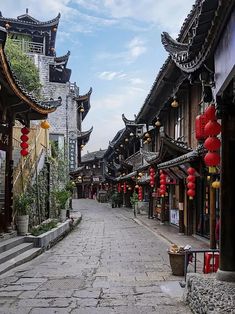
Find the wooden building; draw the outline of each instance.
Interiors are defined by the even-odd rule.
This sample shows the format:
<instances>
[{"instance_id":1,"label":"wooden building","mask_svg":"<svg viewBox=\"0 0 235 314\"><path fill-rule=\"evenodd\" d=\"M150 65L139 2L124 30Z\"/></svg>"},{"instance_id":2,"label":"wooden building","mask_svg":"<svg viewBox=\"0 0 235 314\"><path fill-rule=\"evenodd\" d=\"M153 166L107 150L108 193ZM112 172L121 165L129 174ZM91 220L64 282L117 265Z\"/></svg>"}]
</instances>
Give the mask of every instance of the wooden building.
<instances>
[{"instance_id":1,"label":"wooden building","mask_svg":"<svg viewBox=\"0 0 235 314\"><path fill-rule=\"evenodd\" d=\"M13 168L13 160L12 156L13 144L13 129L16 119L22 124L28 127L30 126L30 121L35 120L45 119L49 113L51 113L55 111L57 107L61 105L61 100L53 100L41 102L37 100L34 96L28 93L19 82L12 72L4 51L4 47L7 36L6 28L0 27L0 139L1 165L1 174L5 174L4 176L5 180L4 184L3 199L1 202L0 232L11 230L12 214Z\"/></svg>"},{"instance_id":2,"label":"wooden building","mask_svg":"<svg viewBox=\"0 0 235 314\"><path fill-rule=\"evenodd\" d=\"M232 182L234 175L234 107L235 37L234 0L213 1L207 0L197 0L183 24L178 39L174 40L168 33L162 33L162 42L169 55L159 72L147 97L134 122L137 125L142 125L142 135L140 139L139 151L131 156L126 156L126 151L130 151L131 147L125 148L123 165L137 156L142 156L141 166L146 177L152 172L154 176L154 185L147 184L149 191L149 217L155 215L163 222L168 222L176 226L180 233L200 235L209 239L211 248L215 248L215 228L217 216L221 216L220 267L217 277L223 280L234 281L235 268L234 221L234 207L235 199L234 186ZM221 138L222 146L210 151L204 141L208 136ZM205 121L222 125L222 132L218 131L215 135L206 135L205 128ZM206 121L201 119L202 115L207 116L208 112L215 103L216 115ZM193 184L188 185L189 175L193 171ZM205 158L208 154L217 158L209 161ZM221 181L221 189L215 189L220 185L213 183ZM193 191L189 191L189 186L193 186ZM127 171L131 176L132 168ZM221 153L221 163L218 162ZM116 181L120 180L116 174ZM200 132L205 132L203 137ZM212 165L213 171L208 166ZM122 182L126 179L123 175ZM134 181L138 183L135 176Z\"/></svg>"},{"instance_id":3,"label":"wooden building","mask_svg":"<svg viewBox=\"0 0 235 314\"><path fill-rule=\"evenodd\" d=\"M107 191L107 186L105 182L104 171L105 166L104 161L104 155L107 150L101 150L92 152L86 154L81 157L81 161L79 163L79 167L73 172L71 172L71 176L76 184L77 192L77 198L89 198L93 199L98 197L100 191ZM85 142L85 137L83 139Z\"/></svg>"},{"instance_id":4,"label":"wooden building","mask_svg":"<svg viewBox=\"0 0 235 314\"><path fill-rule=\"evenodd\" d=\"M55 18L48 21L39 21L30 15L27 8L26 13L15 18L8 18L0 14L0 25L7 29L8 35L15 44L32 59L38 68L42 85L42 95L47 99L61 99L61 105L56 112L50 115L49 120L50 126L49 133L50 141L53 141L60 151L67 151L69 163L69 169L72 171L76 169L81 159L81 149L86 143L86 133L92 133L92 128L83 134L82 131L82 122L89 111L90 107L90 98L92 91L91 87L87 94L81 94L76 82L70 83L71 71L68 66L70 51L61 56L57 56L56 51L56 39L60 18L60 13Z\"/></svg>"}]
</instances>

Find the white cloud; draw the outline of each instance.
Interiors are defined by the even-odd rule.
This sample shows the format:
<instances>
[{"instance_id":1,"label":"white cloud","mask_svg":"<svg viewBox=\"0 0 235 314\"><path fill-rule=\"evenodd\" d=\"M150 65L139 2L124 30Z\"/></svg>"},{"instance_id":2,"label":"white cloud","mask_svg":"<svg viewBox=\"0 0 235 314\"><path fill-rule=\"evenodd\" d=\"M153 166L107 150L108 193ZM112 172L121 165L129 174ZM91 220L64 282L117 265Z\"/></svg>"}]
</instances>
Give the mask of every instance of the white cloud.
<instances>
[{"instance_id":1,"label":"white cloud","mask_svg":"<svg viewBox=\"0 0 235 314\"><path fill-rule=\"evenodd\" d=\"M111 72L105 71L103 72L98 74L98 76L100 79L107 80L112 81L110 80L117 79L122 79L126 77L126 74L122 72Z\"/></svg>"},{"instance_id":2,"label":"white cloud","mask_svg":"<svg viewBox=\"0 0 235 314\"><path fill-rule=\"evenodd\" d=\"M95 56L95 59L105 60L109 60L117 62L117 61L123 64L130 64L134 62L143 54L147 52L147 49L145 45L145 42L138 37L135 37L128 42L126 44L121 51L113 53L107 52L107 51L100 53Z\"/></svg>"},{"instance_id":3,"label":"white cloud","mask_svg":"<svg viewBox=\"0 0 235 314\"><path fill-rule=\"evenodd\" d=\"M128 53L130 58L134 58L135 59L139 57L141 55L146 52L147 49L146 48L143 41L140 38L136 37L129 42L128 47L129 51Z\"/></svg>"},{"instance_id":4,"label":"white cloud","mask_svg":"<svg viewBox=\"0 0 235 314\"><path fill-rule=\"evenodd\" d=\"M129 80L132 85L143 85L144 84L144 80L143 80L139 78L132 78Z\"/></svg>"},{"instance_id":5,"label":"white cloud","mask_svg":"<svg viewBox=\"0 0 235 314\"><path fill-rule=\"evenodd\" d=\"M16 6L15 1L9 0L7 1L1 1L1 8L3 16L7 16L4 12L10 12L11 17L15 17L24 13L26 8L29 8L29 14L40 20L44 17L44 20L50 19L57 15L60 11L62 15L61 21L73 21L80 24L85 22L88 24L80 27L83 30L90 26L94 31L94 27L105 26L109 26L118 23L119 19L119 26L128 19L130 23L143 22L147 25L152 24L158 27L162 31L168 31L172 33L178 33L180 26L192 7L195 0L173 0L143 0L139 1L133 0L91 0L87 1L83 0L41 0L38 6L38 0L18 0ZM83 9L83 14L81 11Z\"/></svg>"},{"instance_id":6,"label":"white cloud","mask_svg":"<svg viewBox=\"0 0 235 314\"><path fill-rule=\"evenodd\" d=\"M10 17L16 17L25 13L25 9L28 8L29 10L29 14L38 19L43 21L53 19L59 12L64 16L70 16L74 14L74 9L69 6L70 0L40 0L40 6L38 0L17 0L17 6L15 1L7 0L9 1L1 1L1 6L2 16L6 16L5 12L10 12Z\"/></svg>"},{"instance_id":7,"label":"white cloud","mask_svg":"<svg viewBox=\"0 0 235 314\"><path fill-rule=\"evenodd\" d=\"M135 20L142 21L153 24L159 26L161 30L164 30L172 32L178 32L179 28L183 21L185 17L189 12L192 7L192 4L196 1L192 0L187 1L183 0L163 0L165 1L157 0L144 0L140 1L132 0L105 0L104 5L105 9L109 11L111 17L120 19L125 18L130 18Z\"/></svg>"}]
</instances>

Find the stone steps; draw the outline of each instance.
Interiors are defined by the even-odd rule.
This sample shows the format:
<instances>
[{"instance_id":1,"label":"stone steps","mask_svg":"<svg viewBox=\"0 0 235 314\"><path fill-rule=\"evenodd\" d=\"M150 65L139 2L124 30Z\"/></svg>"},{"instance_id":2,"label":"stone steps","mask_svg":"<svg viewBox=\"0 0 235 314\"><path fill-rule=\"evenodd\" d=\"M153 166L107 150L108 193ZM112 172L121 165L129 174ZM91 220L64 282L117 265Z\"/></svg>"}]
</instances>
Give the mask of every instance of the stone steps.
<instances>
[{"instance_id":1,"label":"stone steps","mask_svg":"<svg viewBox=\"0 0 235 314\"><path fill-rule=\"evenodd\" d=\"M32 259L41 253L41 248L34 248L34 244L25 241L26 238L22 236L16 236L16 237L5 240L0 242L0 274L4 273L9 270L26 262Z\"/></svg>"},{"instance_id":2,"label":"stone steps","mask_svg":"<svg viewBox=\"0 0 235 314\"><path fill-rule=\"evenodd\" d=\"M18 266L31 260L40 254L41 254L41 249L39 248L32 248L28 250L9 260L2 264L0 264L0 275L8 271L13 268Z\"/></svg>"}]
</instances>

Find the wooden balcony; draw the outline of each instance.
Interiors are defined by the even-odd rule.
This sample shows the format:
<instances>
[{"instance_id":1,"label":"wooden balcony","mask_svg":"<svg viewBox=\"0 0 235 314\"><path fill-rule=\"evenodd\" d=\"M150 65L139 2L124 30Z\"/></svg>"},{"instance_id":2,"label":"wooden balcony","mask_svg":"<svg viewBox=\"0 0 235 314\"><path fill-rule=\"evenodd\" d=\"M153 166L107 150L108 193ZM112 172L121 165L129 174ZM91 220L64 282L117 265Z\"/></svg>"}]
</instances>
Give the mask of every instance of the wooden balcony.
<instances>
[{"instance_id":1,"label":"wooden balcony","mask_svg":"<svg viewBox=\"0 0 235 314\"><path fill-rule=\"evenodd\" d=\"M20 40L12 39L12 40L20 49L21 50L26 53L32 53L41 54L45 54L45 48L43 43L38 43L24 40Z\"/></svg>"}]
</instances>

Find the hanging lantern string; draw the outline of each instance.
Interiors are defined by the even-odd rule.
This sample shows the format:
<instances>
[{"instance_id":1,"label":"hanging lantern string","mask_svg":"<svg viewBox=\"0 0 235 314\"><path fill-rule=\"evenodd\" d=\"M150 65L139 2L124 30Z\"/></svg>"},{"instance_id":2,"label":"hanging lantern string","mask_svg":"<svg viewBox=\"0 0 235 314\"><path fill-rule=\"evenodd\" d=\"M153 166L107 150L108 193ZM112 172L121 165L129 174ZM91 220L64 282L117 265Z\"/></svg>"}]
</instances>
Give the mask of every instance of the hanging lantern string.
<instances>
[{"instance_id":1,"label":"hanging lantern string","mask_svg":"<svg viewBox=\"0 0 235 314\"><path fill-rule=\"evenodd\" d=\"M209 173L214 173L216 172L216 168L220 163L220 155L218 151L219 151L221 145L221 141L217 137L221 132L221 125L217 122L215 106L213 104L209 106L208 106L206 110L205 111L205 115L208 122L206 124L204 130L205 136L207 137L204 143L204 147L208 150L204 158L205 165L209 167Z\"/></svg>"}]
</instances>

